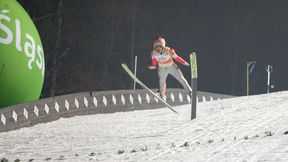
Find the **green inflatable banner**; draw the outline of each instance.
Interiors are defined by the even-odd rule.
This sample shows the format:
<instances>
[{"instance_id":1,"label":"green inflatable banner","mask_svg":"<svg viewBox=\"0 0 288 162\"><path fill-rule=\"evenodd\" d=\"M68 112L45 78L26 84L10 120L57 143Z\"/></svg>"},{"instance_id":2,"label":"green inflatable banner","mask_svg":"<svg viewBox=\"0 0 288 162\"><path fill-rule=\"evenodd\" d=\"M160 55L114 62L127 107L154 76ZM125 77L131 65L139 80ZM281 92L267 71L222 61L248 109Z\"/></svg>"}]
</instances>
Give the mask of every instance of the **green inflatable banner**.
<instances>
[{"instance_id":1,"label":"green inflatable banner","mask_svg":"<svg viewBox=\"0 0 288 162\"><path fill-rule=\"evenodd\" d=\"M45 66L43 47L37 30L33 22L27 13L16 0L0 0L0 108L31 101L39 99L42 90L44 78Z\"/></svg>"}]
</instances>

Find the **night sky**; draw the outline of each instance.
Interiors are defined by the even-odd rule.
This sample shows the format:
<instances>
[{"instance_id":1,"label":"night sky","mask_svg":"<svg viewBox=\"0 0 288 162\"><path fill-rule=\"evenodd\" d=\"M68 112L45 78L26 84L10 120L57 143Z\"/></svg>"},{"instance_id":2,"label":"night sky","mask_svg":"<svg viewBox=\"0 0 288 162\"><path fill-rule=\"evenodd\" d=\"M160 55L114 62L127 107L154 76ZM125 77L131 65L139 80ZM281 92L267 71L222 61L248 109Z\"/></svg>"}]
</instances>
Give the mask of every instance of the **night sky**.
<instances>
[{"instance_id":1,"label":"night sky","mask_svg":"<svg viewBox=\"0 0 288 162\"><path fill-rule=\"evenodd\" d=\"M158 82L157 71L149 71L147 67L150 63L150 54L153 39L157 36L162 36L166 38L167 45L175 49L176 53L187 61L189 53L196 52L198 59L198 89L202 91L235 95L246 95L246 62L251 61L256 61L256 66L250 77L250 94L259 94L266 93L267 74L266 69L267 65L273 65L271 81L276 87L270 91L288 90L287 62L288 42L288 1L284 0L173 0L46 0L34 0L28 1L20 0L20 2L33 19L42 39L46 62L46 74L42 97L80 92L125 89L131 88L131 81L122 69L120 64L124 62L133 68L134 56L138 57L138 77L151 88L158 88ZM172 77L168 77L167 88L181 87L179 83ZM189 68L179 65L188 81L190 82L190 73Z\"/></svg>"}]
</instances>

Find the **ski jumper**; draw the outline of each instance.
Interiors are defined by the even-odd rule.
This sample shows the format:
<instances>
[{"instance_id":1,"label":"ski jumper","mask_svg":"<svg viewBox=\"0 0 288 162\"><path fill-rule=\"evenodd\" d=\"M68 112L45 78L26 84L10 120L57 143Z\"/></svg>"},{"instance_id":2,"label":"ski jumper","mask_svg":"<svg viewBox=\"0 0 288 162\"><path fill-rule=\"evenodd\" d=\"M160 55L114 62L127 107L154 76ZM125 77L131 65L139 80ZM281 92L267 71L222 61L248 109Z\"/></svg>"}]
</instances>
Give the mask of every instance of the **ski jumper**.
<instances>
[{"instance_id":1,"label":"ski jumper","mask_svg":"<svg viewBox=\"0 0 288 162\"><path fill-rule=\"evenodd\" d=\"M176 54L175 50L169 47L163 47L162 51L160 53L155 50L152 51L151 54L152 61L151 64L152 67L156 67L158 65L159 86L160 95L163 97L166 96L166 80L168 75L171 74L174 78L178 80L184 88L190 95L191 91L191 88L188 83L186 79L184 77L181 71L178 66L174 63L173 59L180 63L184 65L189 64L183 59Z\"/></svg>"}]
</instances>

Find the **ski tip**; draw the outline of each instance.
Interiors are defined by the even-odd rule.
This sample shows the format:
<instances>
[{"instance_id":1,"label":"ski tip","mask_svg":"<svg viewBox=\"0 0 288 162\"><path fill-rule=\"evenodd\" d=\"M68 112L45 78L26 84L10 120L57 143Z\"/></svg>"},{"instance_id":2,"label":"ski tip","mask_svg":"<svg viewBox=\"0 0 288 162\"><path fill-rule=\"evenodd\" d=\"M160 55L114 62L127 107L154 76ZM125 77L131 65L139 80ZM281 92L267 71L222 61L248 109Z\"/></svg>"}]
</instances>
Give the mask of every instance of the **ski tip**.
<instances>
[{"instance_id":1,"label":"ski tip","mask_svg":"<svg viewBox=\"0 0 288 162\"><path fill-rule=\"evenodd\" d=\"M127 67L128 66L124 63L121 63L122 68L123 67Z\"/></svg>"}]
</instances>

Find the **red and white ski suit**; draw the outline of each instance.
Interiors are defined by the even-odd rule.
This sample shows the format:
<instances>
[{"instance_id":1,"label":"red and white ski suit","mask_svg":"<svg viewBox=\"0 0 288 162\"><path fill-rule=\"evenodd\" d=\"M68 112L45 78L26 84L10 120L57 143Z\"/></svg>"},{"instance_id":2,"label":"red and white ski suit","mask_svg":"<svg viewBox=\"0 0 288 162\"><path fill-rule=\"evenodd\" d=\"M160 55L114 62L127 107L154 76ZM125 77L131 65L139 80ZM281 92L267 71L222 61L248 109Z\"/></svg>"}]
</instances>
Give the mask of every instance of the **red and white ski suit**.
<instances>
[{"instance_id":1,"label":"red and white ski suit","mask_svg":"<svg viewBox=\"0 0 288 162\"><path fill-rule=\"evenodd\" d=\"M160 53L155 50L154 49L151 53L151 59L152 59L151 63L150 68L156 68L158 64L159 87L159 90L162 97L166 96L166 81L168 74L170 74L179 81L186 91L189 93L191 92L191 88L182 73L178 66L174 63L173 59L182 64L186 66L190 66L189 65L186 61L176 54L175 50L169 47L164 47Z\"/></svg>"}]
</instances>

